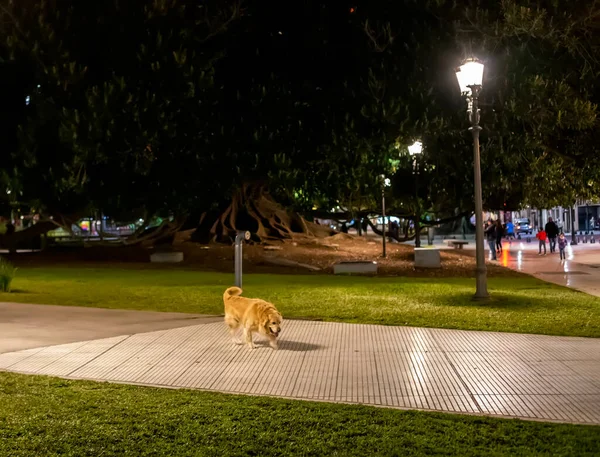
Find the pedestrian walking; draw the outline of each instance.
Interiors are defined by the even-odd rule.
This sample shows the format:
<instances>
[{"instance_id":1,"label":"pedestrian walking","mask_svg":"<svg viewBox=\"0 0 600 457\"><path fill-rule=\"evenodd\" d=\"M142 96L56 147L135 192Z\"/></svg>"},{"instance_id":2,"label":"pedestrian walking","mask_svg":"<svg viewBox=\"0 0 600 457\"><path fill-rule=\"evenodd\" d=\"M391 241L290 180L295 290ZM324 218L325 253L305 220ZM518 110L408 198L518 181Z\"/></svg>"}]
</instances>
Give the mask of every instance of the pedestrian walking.
<instances>
[{"instance_id":1,"label":"pedestrian walking","mask_svg":"<svg viewBox=\"0 0 600 457\"><path fill-rule=\"evenodd\" d=\"M506 224L506 237L509 241L509 242L515 239L514 228L514 224L510 221L509 220Z\"/></svg>"},{"instance_id":2,"label":"pedestrian walking","mask_svg":"<svg viewBox=\"0 0 600 457\"><path fill-rule=\"evenodd\" d=\"M496 222L496 249L497 253L501 253L502 251L502 240L504 233L504 228L501 223L499 219Z\"/></svg>"},{"instance_id":3,"label":"pedestrian walking","mask_svg":"<svg viewBox=\"0 0 600 457\"><path fill-rule=\"evenodd\" d=\"M564 234L565 233L561 233L558 238L558 245L560 257L560 260L566 260L565 251L566 245L567 247L568 242Z\"/></svg>"},{"instance_id":4,"label":"pedestrian walking","mask_svg":"<svg viewBox=\"0 0 600 457\"><path fill-rule=\"evenodd\" d=\"M543 255L547 255L546 246L547 235L543 228L539 227L541 228L538 228L538 232L535 237L539 240L539 250L538 255L542 255L542 246L544 251Z\"/></svg>"},{"instance_id":5,"label":"pedestrian walking","mask_svg":"<svg viewBox=\"0 0 600 457\"><path fill-rule=\"evenodd\" d=\"M547 222L545 226L545 231L547 235L548 241L549 239L550 251L551 253L555 252L556 248L556 240L559 233L558 227L551 217L550 217Z\"/></svg>"},{"instance_id":6,"label":"pedestrian walking","mask_svg":"<svg viewBox=\"0 0 600 457\"><path fill-rule=\"evenodd\" d=\"M494 223L490 220L488 220L486 228L484 233L488 242L489 248L492 256L492 260L497 260L496 251L496 227Z\"/></svg>"}]
</instances>

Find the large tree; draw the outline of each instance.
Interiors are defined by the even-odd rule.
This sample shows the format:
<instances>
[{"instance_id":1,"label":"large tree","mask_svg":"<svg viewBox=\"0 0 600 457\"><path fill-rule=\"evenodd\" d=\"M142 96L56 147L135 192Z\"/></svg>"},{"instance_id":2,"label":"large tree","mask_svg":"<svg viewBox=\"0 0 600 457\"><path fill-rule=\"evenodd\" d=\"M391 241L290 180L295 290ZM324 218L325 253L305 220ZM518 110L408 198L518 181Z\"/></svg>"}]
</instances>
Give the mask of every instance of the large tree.
<instances>
[{"instance_id":1,"label":"large tree","mask_svg":"<svg viewBox=\"0 0 600 457\"><path fill-rule=\"evenodd\" d=\"M526 203L545 206L592 194L597 187L596 114L598 65L594 58L597 3L582 5L572 11L566 2L503 1L497 4L480 1L376 1L329 5L309 1L293 7L272 1L247 1L243 4L184 0L145 1L134 7L111 1L86 2L58 1L7 3L2 9L1 49L4 59L29 78L21 78L20 97L32 95L10 160L5 163L3 179L17 190L22 201L36 201L50 214L78 214L92 207L112 215L137 213L144 218L171 213L175 229L186 219L198 227L198 239L228 239L236 229L250 229L264 239L316 233L317 229L289 210L330 212L341 207L344 219L376 213L381 190L380 173L391 178L391 213L414 218L416 204L442 218L472 211L472 155L465 110L452 70L462 58L474 53L486 59L487 69L482 102L482 166L486 207L514 209ZM415 200L412 164L405 147L419 137L424 142L419 193Z\"/></svg>"}]
</instances>

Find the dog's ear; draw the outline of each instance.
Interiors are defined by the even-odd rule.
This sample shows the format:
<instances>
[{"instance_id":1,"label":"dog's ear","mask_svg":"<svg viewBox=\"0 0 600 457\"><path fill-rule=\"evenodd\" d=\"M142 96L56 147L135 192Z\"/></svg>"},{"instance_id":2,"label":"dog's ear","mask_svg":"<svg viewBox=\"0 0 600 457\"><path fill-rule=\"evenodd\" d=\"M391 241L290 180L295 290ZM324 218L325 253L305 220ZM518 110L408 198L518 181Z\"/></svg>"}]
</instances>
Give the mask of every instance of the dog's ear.
<instances>
[{"instance_id":1,"label":"dog's ear","mask_svg":"<svg viewBox=\"0 0 600 457\"><path fill-rule=\"evenodd\" d=\"M271 318L269 314L266 314L263 318L261 324L264 329L268 331Z\"/></svg>"}]
</instances>

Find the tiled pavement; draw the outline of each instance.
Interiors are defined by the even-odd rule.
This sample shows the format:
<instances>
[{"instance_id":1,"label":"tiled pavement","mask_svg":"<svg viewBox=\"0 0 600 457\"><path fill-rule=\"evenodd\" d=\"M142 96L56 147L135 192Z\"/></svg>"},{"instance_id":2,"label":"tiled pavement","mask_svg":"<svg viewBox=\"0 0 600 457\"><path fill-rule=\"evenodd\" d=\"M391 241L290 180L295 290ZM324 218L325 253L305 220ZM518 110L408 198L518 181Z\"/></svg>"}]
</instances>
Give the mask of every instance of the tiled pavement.
<instances>
[{"instance_id":1,"label":"tiled pavement","mask_svg":"<svg viewBox=\"0 0 600 457\"><path fill-rule=\"evenodd\" d=\"M289 320L285 322L279 350L274 352L262 340L254 351L232 343L222 322L59 345L0 354L0 370L160 386L194 388L226 392L375 405L568 422L600 424L600 339L594 339L467 331L315 322Z\"/></svg>"},{"instance_id":2,"label":"tiled pavement","mask_svg":"<svg viewBox=\"0 0 600 457\"><path fill-rule=\"evenodd\" d=\"M561 261L558 252L550 253L548 247L547 256L538 256L538 245L534 238L531 243L524 240L518 240L511 242L503 241L503 251L498 256L496 264L531 275L545 281L568 287L596 296L600 297L600 243L589 243L566 247L566 261ZM463 252L468 255L475 255L474 243L470 240L470 244L465 246ZM447 246L437 244L438 248L447 249ZM486 257L489 257L489 251L486 246Z\"/></svg>"}]
</instances>

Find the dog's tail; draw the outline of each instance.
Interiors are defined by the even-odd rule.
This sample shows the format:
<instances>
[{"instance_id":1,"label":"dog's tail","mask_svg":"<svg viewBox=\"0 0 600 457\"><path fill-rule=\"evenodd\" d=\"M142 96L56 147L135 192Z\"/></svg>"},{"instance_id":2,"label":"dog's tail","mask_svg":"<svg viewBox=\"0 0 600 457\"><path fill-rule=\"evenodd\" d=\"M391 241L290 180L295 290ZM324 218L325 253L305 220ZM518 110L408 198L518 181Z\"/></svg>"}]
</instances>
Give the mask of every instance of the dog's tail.
<instances>
[{"instance_id":1,"label":"dog's tail","mask_svg":"<svg viewBox=\"0 0 600 457\"><path fill-rule=\"evenodd\" d=\"M242 294L242 289L238 287L229 287L224 293L223 298L226 299L229 297L234 296L238 296Z\"/></svg>"}]
</instances>

